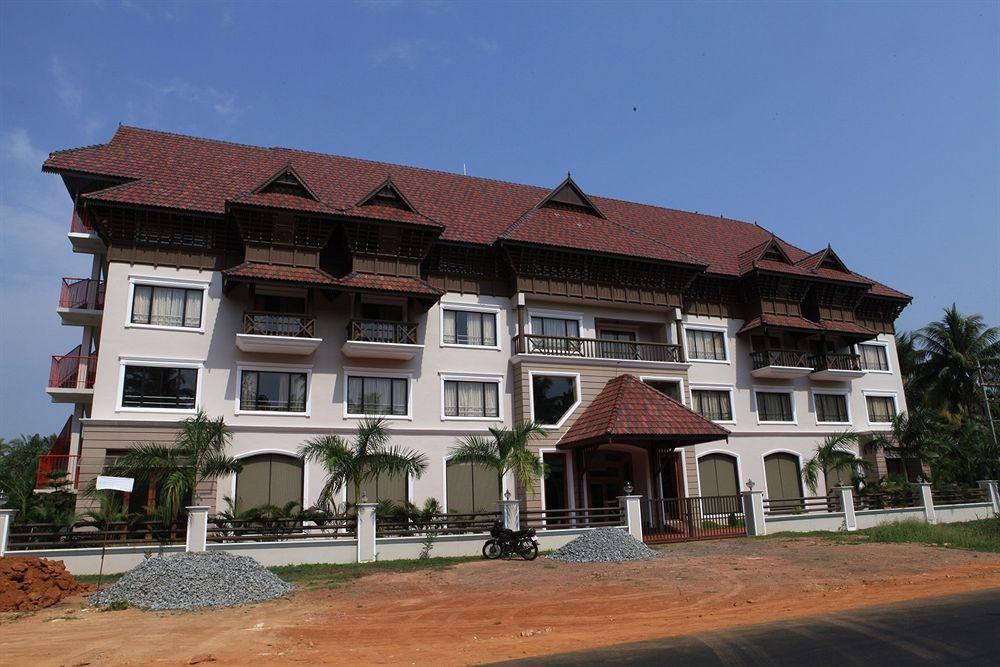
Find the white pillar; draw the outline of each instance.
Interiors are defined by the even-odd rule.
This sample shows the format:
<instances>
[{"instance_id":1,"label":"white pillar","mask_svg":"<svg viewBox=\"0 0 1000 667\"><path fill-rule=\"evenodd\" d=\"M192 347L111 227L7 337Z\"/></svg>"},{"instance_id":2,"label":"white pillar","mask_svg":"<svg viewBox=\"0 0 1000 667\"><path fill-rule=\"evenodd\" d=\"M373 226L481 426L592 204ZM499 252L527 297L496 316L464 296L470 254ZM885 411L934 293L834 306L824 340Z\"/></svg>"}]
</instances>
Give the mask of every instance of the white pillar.
<instances>
[{"instance_id":1,"label":"white pillar","mask_svg":"<svg viewBox=\"0 0 1000 667\"><path fill-rule=\"evenodd\" d=\"M641 496L637 495L627 495L625 496L618 496L619 503L624 511L629 534L639 541L643 541L643 533L641 519L641 507L640 502Z\"/></svg>"},{"instance_id":2,"label":"white pillar","mask_svg":"<svg viewBox=\"0 0 1000 667\"><path fill-rule=\"evenodd\" d=\"M12 509L0 509L0 557L6 556L10 527L18 510Z\"/></svg>"},{"instance_id":3,"label":"white pillar","mask_svg":"<svg viewBox=\"0 0 1000 667\"><path fill-rule=\"evenodd\" d=\"M206 551L207 541L207 523L209 506L186 506L187 513L186 552L202 552Z\"/></svg>"},{"instance_id":4,"label":"white pillar","mask_svg":"<svg viewBox=\"0 0 1000 667\"><path fill-rule=\"evenodd\" d=\"M376 503L360 503L356 506L357 516L357 562L362 563L375 561L377 557L376 544Z\"/></svg>"},{"instance_id":5,"label":"white pillar","mask_svg":"<svg viewBox=\"0 0 1000 667\"><path fill-rule=\"evenodd\" d=\"M856 531L858 527L856 519L853 497L853 488L849 486L841 486L835 487L835 491L839 497L840 504L844 515L844 523L846 531Z\"/></svg>"},{"instance_id":6,"label":"white pillar","mask_svg":"<svg viewBox=\"0 0 1000 667\"><path fill-rule=\"evenodd\" d=\"M743 503L745 524L748 536L762 536L767 534L765 519L763 499L763 491L745 491L741 493Z\"/></svg>"},{"instance_id":7,"label":"white pillar","mask_svg":"<svg viewBox=\"0 0 1000 667\"><path fill-rule=\"evenodd\" d=\"M499 502L504 527L510 530L516 531L520 530L520 502L515 499L506 499Z\"/></svg>"},{"instance_id":8,"label":"white pillar","mask_svg":"<svg viewBox=\"0 0 1000 667\"><path fill-rule=\"evenodd\" d=\"M912 483L917 491L921 505L924 510L925 520L930 524L937 524L936 515L930 483L924 482Z\"/></svg>"},{"instance_id":9,"label":"white pillar","mask_svg":"<svg viewBox=\"0 0 1000 667\"><path fill-rule=\"evenodd\" d=\"M1000 514L1000 484L998 484L998 480L981 480L977 482L979 487L986 490L988 499L992 506L993 512Z\"/></svg>"}]
</instances>

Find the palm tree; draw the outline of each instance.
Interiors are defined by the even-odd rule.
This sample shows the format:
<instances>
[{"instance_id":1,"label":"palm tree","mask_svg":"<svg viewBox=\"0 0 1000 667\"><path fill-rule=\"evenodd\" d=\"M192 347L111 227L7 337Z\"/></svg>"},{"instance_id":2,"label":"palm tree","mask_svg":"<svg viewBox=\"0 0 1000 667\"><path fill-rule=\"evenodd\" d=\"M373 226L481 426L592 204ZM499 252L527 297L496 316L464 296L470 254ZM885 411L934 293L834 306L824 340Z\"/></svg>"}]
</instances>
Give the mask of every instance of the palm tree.
<instances>
[{"instance_id":1,"label":"palm tree","mask_svg":"<svg viewBox=\"0 0 1000 667\"><path fill-rule=\"evenodd\" d=\"M376 479L381 475L410 475L419 478L427 468L427 459L424 454L391 445L391 438L385 427L385 419L380 416L361 420L352 441L348 441L337 435L328 435L310 439L299 448L299 456L308 461L318 461L326 469L328 476L319 496L319 504L325 506L332 502L334 494L342 487L349 485L353 488L355 502L361 502L361 486L363 482Z\"/></svg>"},{"instance_id":2,"label":"palm tree","mask_svg":"<svg viewBox=\"0 0 1000 667\"><path fill-rule=\"evenodd\" d=\"M918 462L921 467L933 464L938 457L938 451L941 447L940 433L941 427L929 408L919 408L908 413L901 413L893 417L890 431L873 434L873 438L864 445L865 453L885 452L901 459L904 470L908 470L907 462Z\"/></svg>"},{"instance_id":3,"label":"palm tree","mask_svg":"<svg viewBox=\"0 0 1000 667\"><path fill-rule=\"evenodd\" d=\"M7 507L17 509L20 521L27 521L30 509L35 506L39 495L35 493L39 460L42 455L50 452L57 435L43 436L35 434L33 435L20 435L10 441L0 440L0 489L8 496Z\"/></svg>"},{"instance_id":4,"label":"palm tree","mask_svg":"<svg viewBox=\"0 0 1000 667\"><path fill-rule=\"evenodd\" d=\"M911 332L900 332L895 335L895 342L900 374L902 378L907 400L911 405L916 406L920 404L920 394L914 390L913 384L924 358L925 354L917 345L916 336Z\"/></svg>"},{"instance_id":5,"label":"palm tree","mask_svg":"<svg viewBox=\"0 0 1000 667\"><path fill-rule=\"evenodd\" d=\"M807 485L813 493L817 493L819 474L821 470L825 477L835 472L841 474L848 473L852 476L859 476L872 468L871 463L860 458L846 448L856 445L858 441L858 435L851 431L846 431L826 437L813 456L804 465L802 469L802 476Z\"/></svg>"},{"instance_id":6,"label":"palm tree","mask_svg":"<svg viewBox=\"0 0 1000 667\"><path fill-rule=\"evenodd\" d=\"M535 480L546 475L546 469L540 457L528 449L529 442L536 437L546 437L546 431L534 422L524 421L509 429L505 427L489 427L490 437L472 434L464 436L451 451L451 461L455 463L470 463L483 465L496 471L501 478L510 471L521 486L526 489L533 489Z\"/></svg>"},{"instance_id":7,"label":"palm tree","mask_svg":"<svg viewBox=\"0 0 1000 667\"><path fill-rule=\"evenodd\" d=\"M242 463L226 453L231 437L222 417L213 419L200 409L197 414L181 422L180 429L172 446L154 442L136 443L112 468L113 474L144 480L148 483L152 496L158 486L162 487L162 500L172 516L176 517L183 503L197 504L197 488L203 481L242 471Z\"/></svg>"},{"instance_id":8,"label":"palm tree","mask_svg":"<svg viewBox=\"0 0 1000 667\"><path fill-rule=\"evenodd\" d=\"M959 313L954 303L951 308L945 309L943 318L924 327L913 336L924 356L916 378L921 390L926 391L927 403L941 406L942 411L955 415L977 410L981 403L976 382L979 363L984 368L995 368L1000 365L1000 328L987 326L982 316L977 314L966 316Z\"/></svg>"}]
</instances>

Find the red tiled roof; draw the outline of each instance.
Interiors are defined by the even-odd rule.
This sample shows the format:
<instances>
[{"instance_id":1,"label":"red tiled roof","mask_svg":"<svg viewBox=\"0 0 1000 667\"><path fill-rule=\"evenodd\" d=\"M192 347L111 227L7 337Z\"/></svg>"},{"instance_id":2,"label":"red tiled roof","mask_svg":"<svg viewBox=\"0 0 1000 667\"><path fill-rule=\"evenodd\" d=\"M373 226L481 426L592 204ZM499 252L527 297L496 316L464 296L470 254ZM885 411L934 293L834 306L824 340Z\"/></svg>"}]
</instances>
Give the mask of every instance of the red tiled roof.
<instances>
[{"instance_id":1,"label":"red tiled roof","mask_svg":"<svg viewBox=\"0 0 1000 667\"><path fill-rule=\"evenodd\" d=\"M490 245L499 238L704 265L710 273L740 276L740 256L773 237L767 229L741 221L594 196L589 196L608 221L596 222L584 214L571 215L563 209L544 208L527 215L551 192L547 189L455 174L283 148L265 148L121 126L109 143L52 153L42 168L49 171L90 173L137 181L86 195L90 199L223 214L227 203L246 196L281 169L290 165L326 207L341 214L362 215L353 207L389 178L419 214L386 207L371 211L369 217L416 223L413 214L442 225L441 240ZM870 295L907 300L907 295L874 282ZM777 239L794 264L811 254ZM299 198L300 209L314 209L309 199ZM844 280L844 273L837 276L808 273L814 277ZM855 281L872 282L858 274L850 273Z\"/></svg>"},{"instance_id":2,"label":"red tiled roof","mask_svg":"<svg viewBox=\"0 0 1000 667\"><path fill-rule=\"evenodd\" d=\"M633 375L623 374L610 380L559 441L558 448L568 448L608 442L620 443L655 440L680 440L691 444L727 438L729 432L641 381Z\"/></svg>"},{"instance_id":3,"label":"red tiled roof","mask_svg":"<svg viewBox=\"0 0 1000 667\"><path fill-rule=\"evenodd\" d=\"M829 332L846 334L863 336L867 336L873 338L877 336L877 333L861 325L854 323L825 320L821 320L820 323L824 330Z\"/></svg>"},{"instance_id":4,"label":"red tiled roof","mask_svg":"<svg viewBox=\"0 0 1000 667\"><path fill-rule=\"evenodd\" d=\"M781 328L811 331L822 331L823 327L820 324L799 316L774 315L764 314L747 321L736 334L738 335L766 326L771 326Z\"/></svg>"},{"instance_id":5,"label":"red tiled roof","mask_svg":"<svg viewBox=\"0 0 1000 667\"><path fill-rule=\"evenodd\" d=\"M351 289L379 291L421 296L439 297L445 292L420 279L408 277L389 276L363 273L354 271L336 281L337 286Z\"/></svg>"},{"instance_id":6,"label":"red tiled roof","mask_svg":"<svg viewBox=\"0 0 1000 667\"><path fill-rule=\"evenodd\" d=\"M241 280L259 280L284 282L304 284L332 286L337 283L337 279L320 269L305 267L296 267L249 262L244 263L224 271L224 277Z\"/></svg>"}]
</instances>

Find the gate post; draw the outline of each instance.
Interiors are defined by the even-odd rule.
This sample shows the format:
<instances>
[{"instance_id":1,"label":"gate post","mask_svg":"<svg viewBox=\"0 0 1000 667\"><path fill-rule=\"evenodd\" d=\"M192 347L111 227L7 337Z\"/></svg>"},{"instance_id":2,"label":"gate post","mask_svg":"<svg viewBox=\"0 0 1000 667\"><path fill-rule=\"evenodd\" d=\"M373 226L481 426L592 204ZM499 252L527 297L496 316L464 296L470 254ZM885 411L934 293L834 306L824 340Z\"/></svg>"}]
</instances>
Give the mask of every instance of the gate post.
<instances>
[{"instance_id":1,"label":"gate post","mask_svg":"<svg viewBox=\"0 0 1000 667\"><path fill-rule=\"evenodd\" d=\"M504 527L510 530L516 531L520 530L520 501L516 499L512 499L508 498L499 502Z\"/></svg>"},{"instance_id":2,"label":"gate post","mask_svg":"<svg viewBox=\"0 0 1000 667\"><path fill-rule=\"evenodd\" d=\"M624 513L628 532L632 537L641 542L643 539L643 534L641 518L641 509L640 502L641 496L637 495L617 496Z\"/></svg>"},{"instance_id":3,"label":"gate post","mask_svg":"<svg viewBox=\"0 0 1000 667\"><path fill-rule=\"evenodd\" d=\"M924 482L918 482L913 484L917 491L921 505L923 508L926 522L930 524L935 524L937 523L932 491L930 483Z\"/></svg>"},{"instance_id":4,"label":"gate post","mask_svg":"<svg viewBox=\"0 0 1000 667\"><path fill-rule=\"evenodd\" d=\"M209 506L189 506L185 508L187 511L187 527L185 547L185 552L202 552L206 551L207 543L207 522Z\"/></svg>"},{"instance_id":5,"label":"gate post","mask_svg":"<svg viewBox=\"0 0 1000 667\"><path fill-rule=\"evenodd\" d=\"M750 491L741 492L744 511L744 519L748 536L762 536L767 534L764 511L763 496L763 491Z\"/></svg>"},{"instance_id":6,"label":"gate post","mask_svg":"<svg viewBox=\"0 0 1000 667\"><path fill-rule=\"evenodd\" d=\"M376 503L363 502L356 505L356 512L357 524L356 528L357 548L357 562L362 563L375 561L377 556L376 545Z\"/></svg>"},{"instance_id":7,"label":"gate post","mask_svg":"<svg viewBox=\"0 0 1000 667\"><path fill-rule=\"evenodd\" d=\"M4 509L0 508L0 557L6 556L9 537L9 533L11 525L17 512L17 509Z\"/></svg>"},{"instance_id":8,"label":"gate post","mask_svg":"<svg viewBox=\"0 0 1000 667\"><path fill-rule=\"evenodd\" d=\"M998 488L998 480L981 480L977 482L979 487L986 490L989 502L992 504L992 508L994 513L1000 514L1000 488Z\"/></svg>"},{"instance_id":9,"label":"gate post","mask_svg":"<svg viewBox=\"0 0 1000 667\"><path fill-rule=\"evenodd\" d=\"M853 500L853 487L840 485L835 488L844 516L844 520L845 530L851 532L858 529Z\"/></svg>"}]
</instances>

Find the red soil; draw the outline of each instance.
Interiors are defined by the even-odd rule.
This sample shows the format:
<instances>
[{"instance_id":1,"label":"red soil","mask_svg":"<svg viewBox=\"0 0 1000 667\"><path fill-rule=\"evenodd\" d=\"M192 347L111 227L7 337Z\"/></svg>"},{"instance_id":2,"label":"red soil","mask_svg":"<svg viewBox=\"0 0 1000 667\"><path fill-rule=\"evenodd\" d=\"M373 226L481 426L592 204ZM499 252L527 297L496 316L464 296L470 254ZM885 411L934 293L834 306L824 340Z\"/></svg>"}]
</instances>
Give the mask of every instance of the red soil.
<instances>
[{"instance_id":1,"label":"red soil","mask_svg":"<svg viewBox=\"0 0 1000 667\"><path fill-rule=\"evenodd\" d=\"M87 590L87 586L76 581L66 569L62 561L52 561L38 558L20 557L0 557L0 611L32 611L51 606L69 595Z\"/></svg>"}]
</instances>

